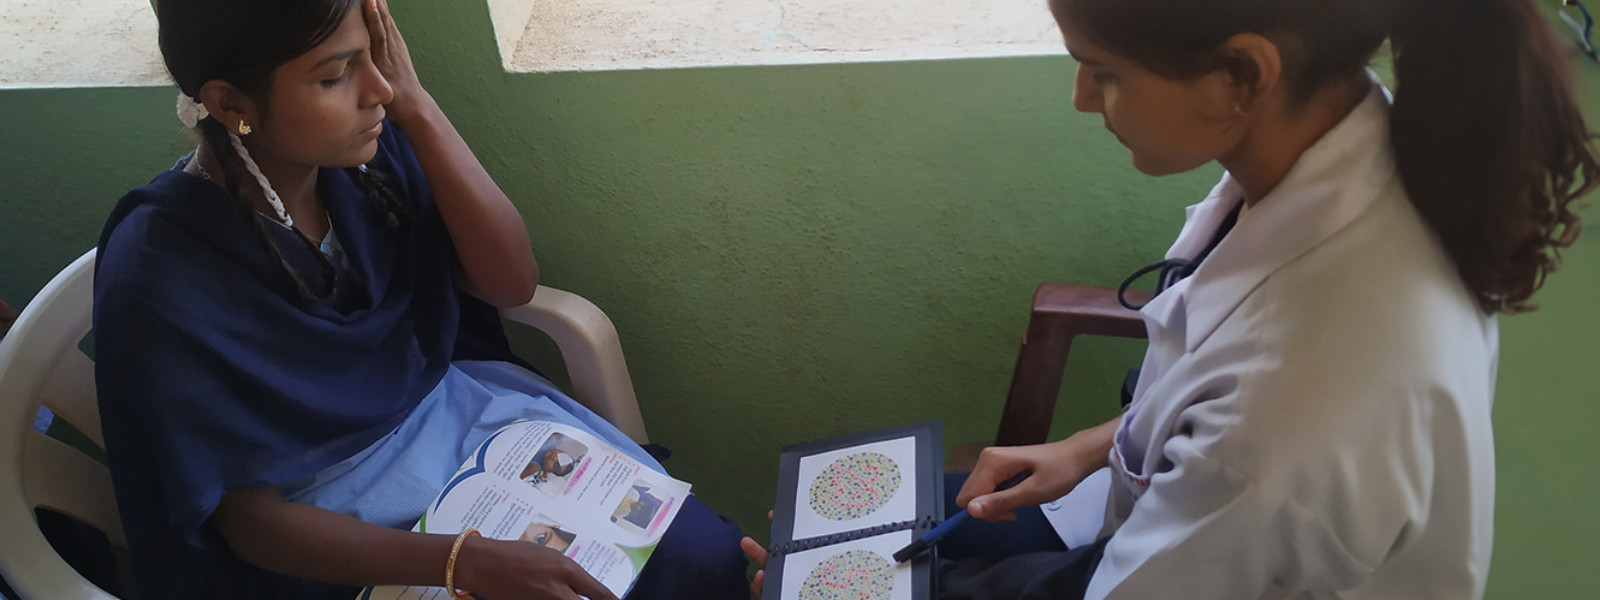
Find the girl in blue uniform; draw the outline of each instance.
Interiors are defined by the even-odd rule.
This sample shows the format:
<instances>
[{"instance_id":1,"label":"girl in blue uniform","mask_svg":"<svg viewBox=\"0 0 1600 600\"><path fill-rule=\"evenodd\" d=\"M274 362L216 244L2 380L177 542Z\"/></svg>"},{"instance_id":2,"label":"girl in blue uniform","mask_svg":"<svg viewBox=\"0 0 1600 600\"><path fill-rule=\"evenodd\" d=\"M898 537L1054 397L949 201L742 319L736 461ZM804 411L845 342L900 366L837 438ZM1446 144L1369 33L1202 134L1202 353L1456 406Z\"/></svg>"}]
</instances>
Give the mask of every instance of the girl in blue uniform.
<instances>
[{"instance_id":1,"label":"girl in blue uniform","mask_svg":"<svg viewBox=\"0 0 1600 600\"><path fill-rule=\"evenodd\" d=\"M543 545L407 531L467 454L493 430L518 419L542 419L582 427L655 470L663 467L625 435L516 363L506 346L495 308L526 303L539 277L521 217L417 80L404 42L381 0L163 0L157 4L163 56L182 93L180 110L202 134L198 150L120 200L102 234L95 289L97 380L111 470L142 598L354 598L359 587L378 584L445 585L451 555L456 587L492 598L614 598L561 553ZM737 527L690 498L672 524L628 598L737 598L746 588Z\"/></svg>"}]
</instances>

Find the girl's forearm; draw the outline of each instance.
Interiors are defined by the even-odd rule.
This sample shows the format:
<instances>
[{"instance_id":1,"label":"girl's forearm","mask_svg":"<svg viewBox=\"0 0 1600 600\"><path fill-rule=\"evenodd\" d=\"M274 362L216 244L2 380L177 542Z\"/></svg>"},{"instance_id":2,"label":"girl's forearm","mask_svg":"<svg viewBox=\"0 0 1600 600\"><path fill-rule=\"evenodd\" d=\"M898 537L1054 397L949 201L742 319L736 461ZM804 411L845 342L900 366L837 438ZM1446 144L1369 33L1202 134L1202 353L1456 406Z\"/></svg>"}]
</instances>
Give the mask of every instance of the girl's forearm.
<instances>
[{"instance_id":1,"label":"girl's forearm","mask_svg":"<svg viewBox=\"0 0 1600 600\"><path fill-rule=\"evenodd\" d=\"M267 489L229 494L213 518L231 549L245 561L264 569L291 576L344 585L409 585L442 586L448 557L454 542L454 536L424 534L386 528L310 505L288 502Z\"/></svg>"},{"instance_id":2,"label":"girl's forearm","mask_svg":"<svg viewBox=\"0 0 1600 600\"><path fill-rule=\"evenodd\" d=\"M425 96L409 103L407 111L390 115L404 130L427 177L463 268L467 289L484 300L501 308L524 304L531 298L539 278L538 266L532 251L527 230L519 212L482 166L460 135L432 98Z\"/></svg>"}]
</instances>

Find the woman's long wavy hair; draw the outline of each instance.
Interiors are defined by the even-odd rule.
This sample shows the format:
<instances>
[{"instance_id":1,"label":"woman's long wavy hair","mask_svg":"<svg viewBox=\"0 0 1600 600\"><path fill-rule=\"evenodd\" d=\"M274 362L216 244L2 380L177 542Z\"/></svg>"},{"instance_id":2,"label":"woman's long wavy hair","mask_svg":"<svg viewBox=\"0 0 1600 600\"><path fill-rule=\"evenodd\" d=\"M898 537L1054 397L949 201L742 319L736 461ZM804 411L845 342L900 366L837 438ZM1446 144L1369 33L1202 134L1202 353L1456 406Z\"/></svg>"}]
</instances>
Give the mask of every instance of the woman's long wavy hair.
<instances>
[{"instance_id":1,"label":"woman's long wavy hair","mask_svg":"<svg viewBox=\"0 0 1600 600\"><path fill-rule=\"evenodd\" d=\"M167 69L183 94L197 99L204 83L213 80L225 81L253 99L270 116L269 98L275 69L320 45L336 31L348 12L357 9L361 0L158 0L156 8L160 29L160 46ZM315 279L293 267L267 230L267 225L240 190L241 181L255 181L247 174L243 160L231 144L228 129L211 117L200 120L198 128L223 169L227 193L235 199L238 212L251 226L262 246L284 270L305 302L316 303L334 295L335 269L326 255L305 235L295 228L293 232L320 267L321 272ZM397 227L409 222L409 212L389 183L384 170L375 164L351 170L377 209L387 212L389 222Z\"/></svg>"},{"instance_id":2,"label":"woman's long wavy hair","mask_svg":"<svg viewBox=\"0 0 1600 600\"><path fill-rule=\"evenodd\" d=\"M1240 33L1257 33L1277 42L1285 57L1285 80L1295 98L1305 100L1325 86L1360 73L1387 39L1392 43L1397 84L1390 137L1403 183L1411 200L1452 258L1463 281L1485 311L1515 313L1533 309L1530 299L1560 262L1560 250L1573 244L1581 227L1572 203L1600 183L1600 171L1589 130L1576 102L1570 71L1570 54L1532 0L1050 0L1055 14L1095 41L1169 79L1190 80L1225 68L1249 80L1253 72L1217 51L1226 40Z\"/></svg>"}]
</instances>

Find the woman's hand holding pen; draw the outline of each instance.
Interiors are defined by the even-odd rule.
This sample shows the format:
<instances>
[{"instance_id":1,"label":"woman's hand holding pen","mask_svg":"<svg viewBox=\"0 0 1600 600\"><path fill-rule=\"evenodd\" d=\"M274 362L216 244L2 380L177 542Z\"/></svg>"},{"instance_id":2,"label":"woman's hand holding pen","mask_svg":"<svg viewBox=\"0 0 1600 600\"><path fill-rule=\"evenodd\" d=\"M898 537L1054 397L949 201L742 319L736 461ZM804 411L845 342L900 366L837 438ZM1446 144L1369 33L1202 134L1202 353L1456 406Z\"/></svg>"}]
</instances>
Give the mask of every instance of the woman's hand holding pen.
<instances>
[{"instance_id":1,"label":"woman's hand holding pen","mask_svg":"<svg viewBox=\"0 0 1600 600\"><path fill-rule=\"evenodd\" d=\"M1068 493L1086 477L1106 464L1113 434L1121 421L1119 417L1102 425L1082 431L1058 442L1031 446L1007 447L990 447L983 450L977 464L958 495L956 504L966 509L974 517L990 522L1015 520L1015 509L1052 501ZM1034 474L1008 490L995 492L996 485L1025 470L1032 470Z\"/></svg>"}]
</instances>

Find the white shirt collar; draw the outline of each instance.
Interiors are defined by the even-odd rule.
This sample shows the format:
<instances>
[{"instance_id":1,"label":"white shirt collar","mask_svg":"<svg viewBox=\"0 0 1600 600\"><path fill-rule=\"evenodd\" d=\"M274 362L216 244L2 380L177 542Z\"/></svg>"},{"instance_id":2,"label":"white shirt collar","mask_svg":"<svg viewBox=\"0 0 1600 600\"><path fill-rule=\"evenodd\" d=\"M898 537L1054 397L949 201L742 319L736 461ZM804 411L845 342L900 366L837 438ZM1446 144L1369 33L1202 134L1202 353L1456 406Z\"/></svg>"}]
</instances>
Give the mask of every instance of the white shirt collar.
<instances>
[{"instance_id":1,"label":"white shirt collar","mask_svg":"<svg viewBox=\"0 0 1600 600\"><path fill-rule=\"evenodd\" d=\"M1160 295L1141 311L1146 318L1166 328L1180 309L1184 311L1187 352L1196 349L1267 276L1347 225L1366 209L1397 176L1389 143L1388 101L1379 85L1345 119L1302 155L1285 179L1245 215L1192 276ZM1223 219L1243 198L1243 190L1230 174L1226 174L1207 199L1188 208L1188 218L1178 238L1166 255L1170 258L1193 258L1209 243Z\"/></svg>"}]
</instances>

